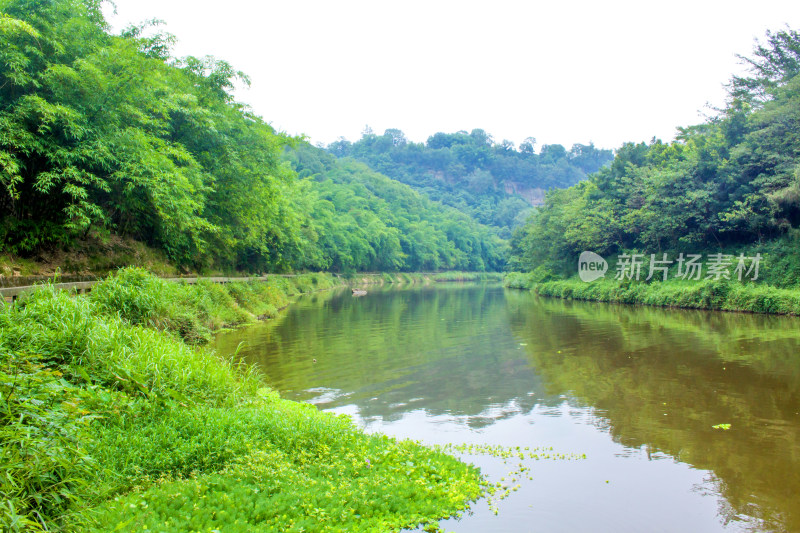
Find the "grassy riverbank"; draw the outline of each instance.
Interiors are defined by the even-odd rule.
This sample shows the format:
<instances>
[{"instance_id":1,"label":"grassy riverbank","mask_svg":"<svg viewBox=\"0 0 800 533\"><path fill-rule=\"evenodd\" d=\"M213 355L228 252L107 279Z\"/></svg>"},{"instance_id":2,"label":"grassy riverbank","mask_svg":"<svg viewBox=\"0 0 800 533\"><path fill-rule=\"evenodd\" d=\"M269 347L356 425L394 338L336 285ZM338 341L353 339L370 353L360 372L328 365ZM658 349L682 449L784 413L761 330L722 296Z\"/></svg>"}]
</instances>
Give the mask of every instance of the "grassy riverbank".
<instances>
[{"instance_id":1,"label":"grassy riverbank","mask_svg":"<svg viewBox=\"0 0 800 533\"><path fill-rule=\"evenodd\" d=\"M270 318L275 316L279 310L287 306L293 296L308 292L327 289L342 283L330 274L313 273L287 277L276 276L266 281L253 281L219 284L204 280L192 285L167 281L156 277L141 269L123 269L94 286L90 297L100 311L109 314L120 313L125 320L131 323L177 333L186 343L197 344L207 341L213 331L226 327L232 327L254 322L260 318Z\"/></svg>"},{"instance_id":2,"label":"grassy riverbank","mask_svg":"<svg viewBox=\"0 0 800 533\"><path fill-rule=\"evenodd\" d=\"M432 275L432 279L437 282L444 282L457 281L461 282L474 281L503 281L503 274L499 272L465 272L453 271L451 272L443 272Z\"/></svg>"},{"instance_id":3,"label":"grassy riverbank","mask_svg":"<svg viewBox=\"0 0 800 533\"><path fill-rule=\"evenodd\" d=\"M394 284L398 285L407 284L424 284L432 281L429 275L422 273L399 272L391 273L383 272L385 273L353 273L340 275L339 279L345 283L352 286L373 285L389 285Z\"/></svg>"},{"instance_id":4,"label":"grassy riverbank","mask_svg":"<svg viewBox=\"0 0 800 533\"><path fill-rule=\"evenodd\" d=\"M7 531L31 530L162 531L251 531L257 528L290 531L392 531L458 513L483 492L479 471L447 455L411 442L363 434L346 417L320 413L312 406L283 400L263 386L258 373L189 343L201 343L211 330L255 320L288 304L291 295L331 286L335 281L331 276L315 274L252 283L180 285L161 280L133 268L97 284L90 295L75 297L45 285L0 310L0 469L0 529Z\"/></svg>"},{"instance_id":5,"label":"grassy riverbank","mask_svg":"<svg viewBox=\"0 0 800 533\"><path fill-rule=\"evenodd\" d=\"M504 285L513 288L532 290L541 295L565 299L586 300L671 307L764 313L800 315L800 289L782 289L762 284L745 284L733 281L719 280L686 281L672 280L665 282L621 282L613 280L602 280L586 283L576 278L561 280L537 281L535 274L509 273L504 280Z\"/></svg>"},{"instance_id":6,"label":"grassy riverbank","mask_svg":"<svg viewBox=\"0 0 800 533\"><path fill-rule=\"evenodd\" d=\"M373 274L375 273L359 273L342 276L341 279L352 285L364 285L377 284L381 285L390 284L423 284L435 282L465 281L501 281L503 278L503 274L499 272L476 272L454 271L444 271L446 272L428 273L415 273L411 272L387 273Z\"/></svg>"}]
</instances>

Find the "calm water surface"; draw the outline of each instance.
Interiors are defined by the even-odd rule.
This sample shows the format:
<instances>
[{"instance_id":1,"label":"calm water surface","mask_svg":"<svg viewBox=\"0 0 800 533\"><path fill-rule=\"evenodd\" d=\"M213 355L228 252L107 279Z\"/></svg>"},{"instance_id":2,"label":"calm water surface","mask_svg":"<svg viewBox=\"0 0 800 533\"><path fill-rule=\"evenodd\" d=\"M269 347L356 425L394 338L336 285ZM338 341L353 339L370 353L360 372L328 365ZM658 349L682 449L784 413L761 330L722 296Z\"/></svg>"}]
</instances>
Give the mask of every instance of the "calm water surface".
<instances>
[{"instance_id":1,"label":"calm water surface","mask_svg":"<svg viewBox=\"0 0 800 533\"><path fill-rule=\"evenodd\" d=\"M447 531L637 532L800 531L800 321L792 318L646 308L552 300L491 285L439 284L435 286L394 289L371 288L368 295L356 299L346 291L306 295L276 319L256 326L222 334L215 340L218 351L231 354L242 341L241 355L262 367L271 385L286 398L311 402L323 410L349 414L364 429L431 443L479 443L552 448L557 453L586 455L586 460L531 460L533 480L522 480L520 489L500 504L497 517L480 501L470 516L442 522ZM489 456L465 456L496 482L513 468ZM717 424L731 424L730 430L712 429Z\"/></svg>"}]
</instances>

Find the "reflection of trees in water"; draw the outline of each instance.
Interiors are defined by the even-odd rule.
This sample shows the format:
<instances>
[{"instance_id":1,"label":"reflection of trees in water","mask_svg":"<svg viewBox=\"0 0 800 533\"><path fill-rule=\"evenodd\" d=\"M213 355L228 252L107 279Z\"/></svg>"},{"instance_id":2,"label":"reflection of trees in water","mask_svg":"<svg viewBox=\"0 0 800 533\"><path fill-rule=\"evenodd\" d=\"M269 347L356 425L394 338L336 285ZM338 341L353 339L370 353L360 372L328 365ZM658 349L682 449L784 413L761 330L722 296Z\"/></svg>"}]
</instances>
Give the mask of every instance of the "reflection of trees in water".
<instances>
[{"instance_id":1,"label":"reflection of trees in water","mask_svg":"<svg viewBox=\"0 0 800 533\"><path fill-rule=\"evenodd\" d=\"M737 521L740 514L755 517L752 527L757 530L800 531L800 513L796 503L800 488L800 365L796 320L776 317L630 307L542 299L533 304L531 298L509 293L508 315L512 331L519 339L527 339L530 360L551 394L568 391L605 414L614 439L633 448L644 445L716 474L712 482L731 506L719 508L724 521ZM712 424L732 423L731 431L713 430Z\"/></svg>"},{"instance_id":2,"label":"reflection of trees in water","mask_svg":"<svg viewBox=\"0 0 800 533\"><path fill-rule=\"evenodd\" d=\"M755 517L754 529L800 532L800 513L794 501L800 490L800 414L800 366L797 320L779 317L673 310L539 299L528 293L487 287L440 284L434 287L384 290L370 287L368 296L356 299L346 293L323 293L303 298L271 323L219 336L218 351L231 354L242 339L252 345L241 352L247 360L259 363L273 385L291 397L316 386L334 393L323 405L356 405L363 418L393 420L420 407L432 415L448 414L477 429L518 413L529 413L537 404L558 405L562 394L571 394L604 416L595 422L623 445L664 453L696 467L715 472L706 489L728 499L719 510L723 521L737 521L740 514ZM712 424L732 423L731 431L713 430Z\"/></svg>"},{"instance_id":3,"label":"reflection of trees in water","mask_svg":"<svg viewBox=\"0 0 800 533\"><path fill-rule=\"evenodd\" d=\"M338 390L345 395L317 405L325 407L347 404L357 405L362 418L396 420L410 410L423 407L432 415L447 414L459 417L472 427L479 427L520 412L526 413L544 400L540 381L530 369L524 349L511 336L505 316L505 301L502 288L483 285L439 284L432 287L412 287L406 290L370 288L367 296L355 299L347 293L324 293L301 299L271 324L219 336L217 348L221 353L231 353L240 341L246 340L250 346L241 352L249 362L258 362L276 388L283 391L300 391L315 387Z\"/></svg>"}]
</instances>

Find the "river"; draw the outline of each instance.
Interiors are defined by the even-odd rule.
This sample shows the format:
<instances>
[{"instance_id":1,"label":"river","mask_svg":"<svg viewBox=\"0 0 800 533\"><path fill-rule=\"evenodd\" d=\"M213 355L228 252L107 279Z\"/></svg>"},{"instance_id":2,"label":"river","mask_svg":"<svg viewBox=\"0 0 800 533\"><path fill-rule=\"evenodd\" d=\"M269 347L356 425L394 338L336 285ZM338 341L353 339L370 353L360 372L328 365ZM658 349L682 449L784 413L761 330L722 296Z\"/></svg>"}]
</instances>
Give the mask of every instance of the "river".
<instances>
[{"instance_id":1,"label":"river","mask_svg":"<svg viewBox=\"0 0 800 533\"><path fill-rule=\"evenodd\" d=\"M493 513L486 501L477 502L468 516L441 522L447 531L643 532L800 531L800 320L795 318L652 308L548 299L490 284L444 284L370 289L367 295L357 298L343 290L305 295L274 320L217 335L214 346L220 354L234 353L261 367L269 384L287 398L316 404L321 410L349 414L364 430L436 444L495 444L545 449L549 458L523 461L532 471ZM517 465L488 455L463 455L496 482Z\"/></svg>"}]
</instances>

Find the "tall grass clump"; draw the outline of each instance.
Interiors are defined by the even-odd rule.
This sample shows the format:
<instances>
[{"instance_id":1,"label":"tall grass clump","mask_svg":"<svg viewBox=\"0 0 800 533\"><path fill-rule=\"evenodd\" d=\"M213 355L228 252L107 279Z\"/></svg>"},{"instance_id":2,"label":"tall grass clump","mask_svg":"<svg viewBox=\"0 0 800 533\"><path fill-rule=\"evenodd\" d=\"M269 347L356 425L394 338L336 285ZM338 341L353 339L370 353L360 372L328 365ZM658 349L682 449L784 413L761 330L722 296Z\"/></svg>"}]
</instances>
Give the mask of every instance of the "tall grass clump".
<instances>
[{"instance_id":1,"label":"tall grass clump","mask_svg":"<svg viewBox=\"0 0 800 533\"><path fill-rule=\"evenodd\" d=\"M0 347L14 353L35 354L37 360L73 383L89 383L147 398L163 398L175 395L196 397L212 403L222 405L254 392L258 380L246 380L232 361L220 359L202 350L192 348L169 333L129 323L122 318L101 313L93 300L83 297L74 297L64 291L45 285L30 293L0 315Z\"/></svg>"},{"instance_id":2,"label":"tall grass clump","mask_svg":"<svg viewBox=\"0 0 800 533\"><path fill-rule=\"evenodd\" d=\"M329 277L315 274L222 286L168 284L130 268L101 283L91 296L75 296L45 284L0 311L0 498L0 531L189 531L316 530L320 531L393 530L427 524L462 511L487 488L476 469L440 452L412 443L360 432L347 417L320 413L313 406L286 401L263 387L258 372L184 341L178 317L194 313L209 330L216 322L288 303L288 295L333 283Z\"/></svg>"},{"instance_id":3,"label":"tall grass clump","mask_svg":"<svg viewBox=\"0 0 800 533\"><path fill-rule=\"evenodd\" d=\"M274 317L278 310L288 305L290 297L303 293L330 288L336 284L335 279L327 274L303 274L292 277L274 277L264 281L248 281L219 284L202 279L194 284L172 282L160 279L139 268L124 268L93 287L90 297L104 313L118 316L129 322L175 333L189 343L201 343L208 340L212 332L218 329L252 322L262 317Z\"/></svg>"},{"instance_id":4,"label":"tall grass clump","mask_svg":"<svg viewBox=\"0 0 800 533\"><path fill-rule=\"evenodd\" d=\"M76 524L86 523L86 496L91 493L89 481L93 476L96 463L86 450L87 437L90 433L89 426L95 416L83 406L88 396L83 390L64 381L59 371L44 364L37 355L14 353L3 347L0 351L0 473L0 531L15 531L59 529L67 523Z\"/></svg>"},{"instance_id":5,"label":"tall grass clump","mask_svg":"<svg viewBox=\"0 0 800 533\"><path fill-rule=\"evenodd\" d=\"M117 317L103 316L92 301L44 285L0 312L0 468L4 472L0 479L0 530L62 529L66 524L78 525L86 519L85 509L96 495L97 483L104 466L96 461L97 434L100 427L120 417L132 416L131 407L138 403L152 407L177 400L200 402L210 405L231 406L254 394L260 384L253 373L243 373L231 362L191 348L167 333L132 325Z\"/></svg>"}]
</instances>

